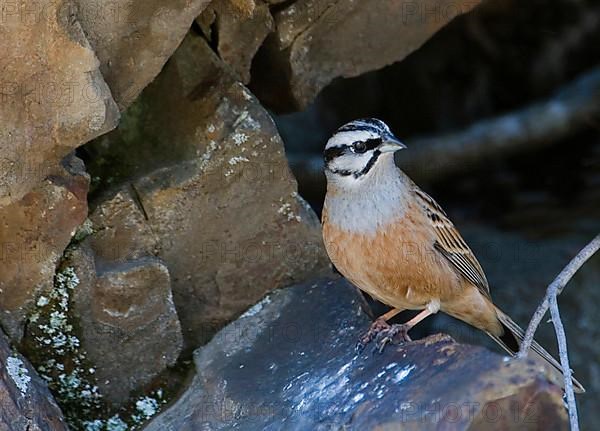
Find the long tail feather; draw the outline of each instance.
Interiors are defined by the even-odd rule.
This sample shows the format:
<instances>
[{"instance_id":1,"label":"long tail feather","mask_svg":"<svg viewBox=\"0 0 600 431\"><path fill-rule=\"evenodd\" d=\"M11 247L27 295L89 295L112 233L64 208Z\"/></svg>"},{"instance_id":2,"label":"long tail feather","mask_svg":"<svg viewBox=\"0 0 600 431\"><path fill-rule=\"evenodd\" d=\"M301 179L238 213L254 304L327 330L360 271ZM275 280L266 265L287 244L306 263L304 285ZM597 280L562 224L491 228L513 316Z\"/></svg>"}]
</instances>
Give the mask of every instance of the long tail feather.
<instances>
[{"instance_id":1,"label":"long tail feather","mask_svg":"<svg viewBox=\"0 0 600 431\"><path fill-rule=\"evenodd\" d=\"M493 339L511 355L515 355L518 351L521 344L524 338L524 330L507 315L496 307L497 315L504 329L504 334L497 336L488 332L488 335ZM564 381L562 368L559 362L554 358L541 346L534 340L531 346L530 355L540 358L554 370L561 375L560 382ZM581 383L574 378L572 378L575 392L580 393L586 392Z\"/></svg>"}]
</instances>

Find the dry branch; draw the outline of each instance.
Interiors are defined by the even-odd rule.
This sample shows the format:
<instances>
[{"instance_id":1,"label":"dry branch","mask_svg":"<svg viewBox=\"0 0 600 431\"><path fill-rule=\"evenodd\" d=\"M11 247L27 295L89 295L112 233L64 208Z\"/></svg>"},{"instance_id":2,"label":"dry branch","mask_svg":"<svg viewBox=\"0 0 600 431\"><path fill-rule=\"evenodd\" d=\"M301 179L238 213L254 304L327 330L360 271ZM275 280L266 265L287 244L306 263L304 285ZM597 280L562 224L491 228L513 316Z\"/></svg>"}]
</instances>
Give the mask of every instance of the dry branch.
<instances>
[{"instance_id":1,"label":"dry branch","mask_svg":"<svg viewBox=\"0 0 600 431\"><path fill-rule=\"evenodd\" d=\"M520 358L525 358L531 346L535 332L549 307L558 342L561 366L563 370L570 423L572 431L579 431L578 418L572 379L572 374L569 362L568 355L566 337L558 306L557 298L567 284L575 274L590 257L600 249L600 235L598 235L576 255L547 288L546 294L543 300L536 310L527 328L524 339L517 357Z\"/></svg>"},{"instance_id":2,"label":"dry branch","mask_svg":"<svg viewBox=\"0 0 600 431\"><path fill-rule=\"evenodd\" d=\"M464 170L500 155L505 155L526 149L530 150L551 144L583 128L600 124L600 68L594 68L558 91L548 99L502 116L480 121L460 132L443 136L419 139L409 143L411 150L405 152L400 159L400 163L416 179L425 181Z\"/></svg>"}]
</instances>

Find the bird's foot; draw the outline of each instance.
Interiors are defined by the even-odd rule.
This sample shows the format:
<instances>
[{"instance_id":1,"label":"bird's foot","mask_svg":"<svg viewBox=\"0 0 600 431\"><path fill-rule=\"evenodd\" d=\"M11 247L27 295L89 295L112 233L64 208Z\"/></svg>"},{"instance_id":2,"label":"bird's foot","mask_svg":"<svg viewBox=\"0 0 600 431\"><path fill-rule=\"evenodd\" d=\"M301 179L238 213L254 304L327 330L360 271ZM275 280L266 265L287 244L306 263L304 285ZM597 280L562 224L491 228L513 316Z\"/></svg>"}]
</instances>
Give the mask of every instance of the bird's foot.
<instances>
[{"instance_id":1,"label":"bird's foot","mask_svg":"<svg viewBox=\"0 0 600 431\"><path fill-rule=\"evenodd\" d=\"M362 352L366 346L368 344L375 339L376 339L381 332L389 330L392 327L382 318L378 318L370 324L369 330L365 334L360 337L358 343L357 341L356 349L358 352Z\"/></svg>"},{"instance_id":2,"label":"bird's foot","mask_svg":"<svg viewBox=\"0 0 600 431\"><path fill-rule=\"evenodd\" d=\"M393 325L389 325L388 329L382 330L376 335L375 342L375 346L374 351L379 351L377 352L382 353L385 348L387 344L403 344L401 343L412 341L408 333L412 326L405 324L395 324Z\"/></svg>"}]
</instances>

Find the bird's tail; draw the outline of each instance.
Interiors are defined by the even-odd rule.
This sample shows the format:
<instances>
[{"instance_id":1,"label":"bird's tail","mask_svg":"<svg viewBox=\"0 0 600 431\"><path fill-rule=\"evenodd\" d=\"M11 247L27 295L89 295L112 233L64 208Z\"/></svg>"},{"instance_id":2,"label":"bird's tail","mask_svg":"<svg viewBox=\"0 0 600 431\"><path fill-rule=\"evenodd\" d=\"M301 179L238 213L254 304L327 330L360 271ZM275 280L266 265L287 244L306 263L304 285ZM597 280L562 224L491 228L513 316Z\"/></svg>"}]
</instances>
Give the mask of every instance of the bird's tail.
<instances>
[{"instance_id":1,"label":"bird's tail","mask_svg":"<svg viewBox=\"0 0 600 431\"><path fill-rule=\"evenodd\" d=\"M496 307L497 316L503 326L504 332L501 336L497 336L488 332L488 335L493 339L509 353L514 356L517 353L524 338L524 330L507 315ZM532 343L529 355L536 358L541 358L543 362L549 365L551 370L553 370L560 375L560 383L564 381L562 368L559 362L555 359L541 346L534 340ZM574 377L572 379L575 392L580 393L586 392L584 388Z\"/></svg>"}]
</instances>

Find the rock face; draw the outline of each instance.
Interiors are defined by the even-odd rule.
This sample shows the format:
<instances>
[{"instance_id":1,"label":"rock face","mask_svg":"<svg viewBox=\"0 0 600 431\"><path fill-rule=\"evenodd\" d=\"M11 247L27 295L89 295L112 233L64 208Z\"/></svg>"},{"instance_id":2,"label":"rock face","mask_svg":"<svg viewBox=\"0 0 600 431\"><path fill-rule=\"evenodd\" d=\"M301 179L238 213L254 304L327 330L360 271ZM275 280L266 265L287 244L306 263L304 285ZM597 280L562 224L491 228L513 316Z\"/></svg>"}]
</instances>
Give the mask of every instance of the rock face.
<instances>
[{"instance_id":1,"label":"rock face","mask_svg":"<svg viewBox=\"0 0 600 431\"><path fill-rule=\"evenodd\" d=\"M116 126L119 114L110 92L99 70L100 65L78 22L71 18L70 2L63 1L39 3L26 6L19 3L14 3L3 8L3 17L0 27L0 50L3 54L0 60L1 81L0 126L0 138L2 145L0 152L0 206L16 202L54 172L59 161L75 148L85 142L110 130Z\"/></svg>"},{"instance_id":2,"label":"rock face","mask_svg":"<svg viewBox=\"0 0 600 431\"><path fill-rule=\"evenodd\" d=\"M0 254L0 322L11 338L17 342L21 339L25 320L39 292L51 288L56 268L64 250L79 225L85 220L87 213L87 192L90 179L85 172L81 160L72 157L67 160L42 182L18 201L0 208L0 243L2 247Z\"/></svg>"},{"instance_id":3,"label":"rock face","mask_svg":"<svg viewBox=\"0 0 600 431\"><path fill-rule=\"evenodd\" d=\"M414 430L433 429L455 430L480 429L568 429L560 389L546 379L544 369L534 363L512 361L480 347L456 344L449 336L437 335L399 346L389 346L383 354L355 353L354 346L359 334L368 327L369 321L361 311L358 296L346 282L340 281L298 286L273 293L217 334L209 344L197 350L195 356L197 374L188 390L174 405L152 421L146 431L164 430L233 429L255 430L272 429L309 430L350 429Z\"/></svg>"},{"instance_id":4,"label":"rock face","mask_svg":"<svg viewBox=\"0 0 600 431\"><path fill-rule=\"evenodd\" d=\"M247 84L250 80L251 61L266 37L274 30L274 22L267 3L260 1L249 0L241 2L217 1L212 2L197 20L203 31L215 46L220 58L229 65L242 83Z\"/></svg>"},{"instance_id":5,"label":"rock face","mask_svg":"<svg viewBox=\"0 0 600 431\"><path fill-rule=\"evenodd\" d=\"M100 61L100 69L110 88L114 98L122 111L132 103L146 85L154 79L175 49L181 42L194 20L210 0L174 0L167 3L160 0L119 0L106 3L93 0L78 0L77 16L85 32Z\"/></svg>"},{"instance_id":6,"label":"rock face","mask_svg":"<svg viewBox=\"0 0 600 431\"><path fill-rule=\"evenodd\" d=\"M137 210L135 228L148 233L148 238L156 238L156 245L140 244L127 252L134 253L136 247L152 248L168 267L172 281L174 298L188 348L193 348L207 341L215 331L262 297L267 291L303 280L313 275L329 272L329 266L322 244L318 220L296 192L296 185L285 160L282 142L270 117L249 92L229 74L202 38L190 34L159 77L144 93L139 103L139 110L145 113L134 119L124 119L135 129L127 134L116 132L92 145L89 151L97 155L110 154L111 150L140 148L129 153L149 155L140 162L136 162L125 155L109 165L122 173L118 180L128 180L132 199L128 206ZM126 232L124 224L119 232Z\"/></svg>"},{"instance_id":7,"label":"rock face","mask_svg":"<svg viewBox=\"0 0 600 431\"><path fill-rule=\"evenodd\" d=\"M8 339L4 334L0 332L0 429L4 431L25 431L30 430L67 431L68 427L64 422L62 413L50 393L46 385L26 359L11 350Z\"/></svg>"},{"instance_id":8,"label":"rock face","mask_svg":"<svg viewBox=\"0 0 600 431\"><path fill-rule=\"evenodd\" d=\"M400 2L396 0L335 1L327 0L298 0L274 12L276 31L269 38L256 59L251 88L264 103L279 111L297 110L306 107L323 87L339 76L350 77L399 61L418 48L439 29L456 16L469 11L478 4L478 0L429 0L418 2Z\"/></svg>"},{"instance_id":9,"label":"rock face","mask_svg":"<svg viewBox=\"0 0 600 431\"><path fill-rule=\"evenodd\" d=\"M80 345L95 370L94 374L100 393L104 399L115 405L123 405L133 392L141 390L169 366L174 365L182 349L182 335L171 293L171 282L168 269L161 260L154 257L142 257L121 262L115 261L109 263L104 260L95 261L92 249L86 241L71 253L67 262L78 276L79 283L72 296L72 313L79 325L81 332Z\"/></svg>"}]
</instances>

